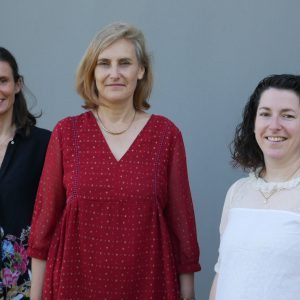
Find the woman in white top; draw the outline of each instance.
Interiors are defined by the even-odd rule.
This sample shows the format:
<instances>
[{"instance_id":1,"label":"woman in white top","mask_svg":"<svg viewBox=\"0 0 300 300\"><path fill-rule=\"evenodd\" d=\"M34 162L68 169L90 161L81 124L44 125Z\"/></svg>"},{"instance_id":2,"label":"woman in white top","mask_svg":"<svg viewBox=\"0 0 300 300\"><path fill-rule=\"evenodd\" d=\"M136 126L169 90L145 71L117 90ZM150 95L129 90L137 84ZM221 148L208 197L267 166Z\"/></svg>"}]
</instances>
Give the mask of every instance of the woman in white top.
<instances>
[{"instance_id":1,"label":"woman in white top","mask_svg":"<svg viewBox=\"0 0 300 300\"><path fill-rule=\"evenodd\" d=\"M215 267L216 274L211 291L210 300L291 300L300 299L300 76L284 74L270 76L262 80L254 91L245 107L241 124L237 127L232 149L233 164L251 172L249 176L236 181L229 189L225 201L220 228L221 239L218 262Z\"/></svg>"}]
</instances>

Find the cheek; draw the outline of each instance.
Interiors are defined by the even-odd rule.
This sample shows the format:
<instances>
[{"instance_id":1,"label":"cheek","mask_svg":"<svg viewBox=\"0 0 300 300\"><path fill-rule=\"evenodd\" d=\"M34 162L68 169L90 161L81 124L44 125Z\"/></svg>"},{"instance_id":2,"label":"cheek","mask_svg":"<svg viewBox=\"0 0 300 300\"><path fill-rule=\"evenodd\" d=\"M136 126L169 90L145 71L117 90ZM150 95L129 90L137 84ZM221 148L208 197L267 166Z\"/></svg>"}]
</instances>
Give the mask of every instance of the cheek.
<instances>
[{"instance_id":1,"label":"cheek","mask_svg":"<svg viewBox=\"0 0 300 300\"><path fill-rule=\"evenodd\" d=\"M95 80L100 82L106 77L106 73L104 69L96 68L94 71L94 78Z\"/></svg>"},{"instance_id":2,"label":"cheek","mask_svg":"<svg viewBox=\"0 0 300 300\"><path fill-rule=\"evenodd\" d=\"M267 121L264 119L260 117L259 117L255 119L254 123L254 127L253 131L258 134L258 133L262 133L262 131L265 131L268 126L268 121Z\"/></svg>"},{"instance_id":3,"label":"cheek","mask_svg":"<svg viewBox=\"0 0 300 300\"><path fill-rule=\"evenodd\" d=\"M14 98L16 93L15 89L13 88L15 87L10 86L8 87L6 87L3 89L2 90L3 93L6 94L7 97Z\"/></svg>"},{"instance_id":4,"label":"cheek","mask_svg":"<svg viewBox=\"0 0 300 300\"><path fill-rule=\"evenodd\" d=\"M97 73L97 75L95 72L94 80L95 84L98 89L102 86L100 85L103 85L103 78L102 74Z\"/></svg>"},{"instance_id":5,"label":"cheek","mask_svg":"<svg viewBox=\"0 0 300 300\"><path fill-rule=\"evenodd\" d=\"M260 128L259 123L260 122L255 121L254 124L253 132L256 133L258 130L259 132L259 126Z\"/></svg>"},{"instance_id":6,"label":"cheek","mask_svg":"<svg viewBox=\"0 0 300 300\"><path fill-rule=\"evenodd\" d=\"M298 141L300 140L300 127L295 127L297 128L291 128L289 131L291 134L295 136Z\"/></svg>"},{"instance_id":7,"label":"cheek","mask_svg":"<svg viewBox=\"0 0 300 300\"><path fill-rule=\"evenodd\" d=\"M260 142L262 139L262 131L261 124L259 122L255 122L254 126L254 130L253 130L255 138L258 144L260 144Z\"/></svg>"},{"instance_id":8,"label":"cheek","mask_svg":"<svg viewBox=\"0 0 300 300\"><path fill-rule=\"evenodd\" d=\"M261 138L260 135L255 132L254 136L255 134L255 139L258 145L259 144L260 145Z\"/></svg>"}]
</instances>

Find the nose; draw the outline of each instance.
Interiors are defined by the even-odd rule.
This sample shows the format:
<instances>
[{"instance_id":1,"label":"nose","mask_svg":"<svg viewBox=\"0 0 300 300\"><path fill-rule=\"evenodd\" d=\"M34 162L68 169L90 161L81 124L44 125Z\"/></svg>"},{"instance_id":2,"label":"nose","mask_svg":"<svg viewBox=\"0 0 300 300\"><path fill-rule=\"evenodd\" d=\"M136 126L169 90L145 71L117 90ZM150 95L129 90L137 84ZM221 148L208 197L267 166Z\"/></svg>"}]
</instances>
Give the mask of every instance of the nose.
<instances>
[{"instance_id":1,"label":"nose","mask_svg":"<svg viewBox=\"0 0 300 300\"><path fill-rule=\"evenodd\" d=\"M274 130L278 130L281 129L281 125L279 116L273 116L270 120L269 128Z\"/></svg>"},{"instance_id":2,"label":"nose","mask_svg":"<svg viewBox=\"0 0 300 300\"><path fill-rule=\"evenodd\" d=\"M112 65L110 71L110 77L113 79L118 79L120 77L119 70L118 66L116 65Z\"/></svg>"}]
</instances>

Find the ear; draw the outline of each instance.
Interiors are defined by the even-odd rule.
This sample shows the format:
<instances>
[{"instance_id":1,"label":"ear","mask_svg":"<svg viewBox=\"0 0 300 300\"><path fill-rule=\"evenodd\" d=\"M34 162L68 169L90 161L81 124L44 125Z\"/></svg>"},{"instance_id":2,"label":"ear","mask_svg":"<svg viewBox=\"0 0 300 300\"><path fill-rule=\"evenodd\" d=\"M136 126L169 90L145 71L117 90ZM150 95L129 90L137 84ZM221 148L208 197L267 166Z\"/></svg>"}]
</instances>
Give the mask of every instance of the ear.
<instances>
[{"instance_id":1,"label":"ear","mask_svg":"<svg viewBox=\"0 0 300 300\"><path fill-rule=\"evenodd\" d=\"M138 79L139 80L143 79L143 78L145 72L145 70L144 66L141 66L139 67L138 76L137 75Z\"/></svg>"},{"instance_id":2,"label":"ear","mask_svg":"<svg viewBox=\"0 0 300 300\"><path fill-rule=\"evenodd\" d=\"M22 81L21 83L20 78L15 84L15 94L19 93L22 87Z\"/></svg>"}]
</instances>

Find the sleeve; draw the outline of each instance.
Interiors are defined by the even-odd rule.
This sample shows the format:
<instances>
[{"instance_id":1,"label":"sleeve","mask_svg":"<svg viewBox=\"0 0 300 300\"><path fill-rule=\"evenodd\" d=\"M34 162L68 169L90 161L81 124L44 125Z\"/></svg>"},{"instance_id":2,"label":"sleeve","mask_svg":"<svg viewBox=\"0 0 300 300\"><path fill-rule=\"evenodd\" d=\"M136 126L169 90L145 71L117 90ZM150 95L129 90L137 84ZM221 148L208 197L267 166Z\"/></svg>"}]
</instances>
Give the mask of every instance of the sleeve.
<instances>
[{"instance_id":1,"label":"sleeve","mask_svg":"<svg viewBox=\"0 0 300 300\"><path fill-rule=\"evenodd\" d=\"M227 223L228 219L228 215L231 205L234 193L234 192L239 181L238 181L231 185L231 187L227 191L224 203L223 208L220 225L219 229L220 237L220 241L221 241L223 233L224 233ZM220 265L220 255L219 255L217 263L215 265L214 269L216 273L219 273Z\"/></svg>"},{"instance_id":2,"label":"sleeve","mask_svg":"<svg viewBox=\"0 0 300 300\"><path fill-rule=\"evenodd\" d=\"M51 136L40 181L36 198L35 206L33 214L28 251L29 256L44 260L46 260L52 237L58 222L63 212L65 204L65 191L63 183L63 171L62 152L60 132L60 125L58 124L55 128Z\"/></svg>"},{"instance_id":3,"label":"sleeve","mask_svg":"<svg viewBox=\"0 0 300 300\"><path fill-rule=\"evenodd\" d=\"M176 265L178 273L192 273L200 270L199 259L199 248L197 240L195 217L189 184L185 151L182 136L179 131L175 139L174 147L172 147L171 156L168 167L168 201L166 209L166 217L171 238L172 245L175 256Z\"/></svg>"}]
</instances>

